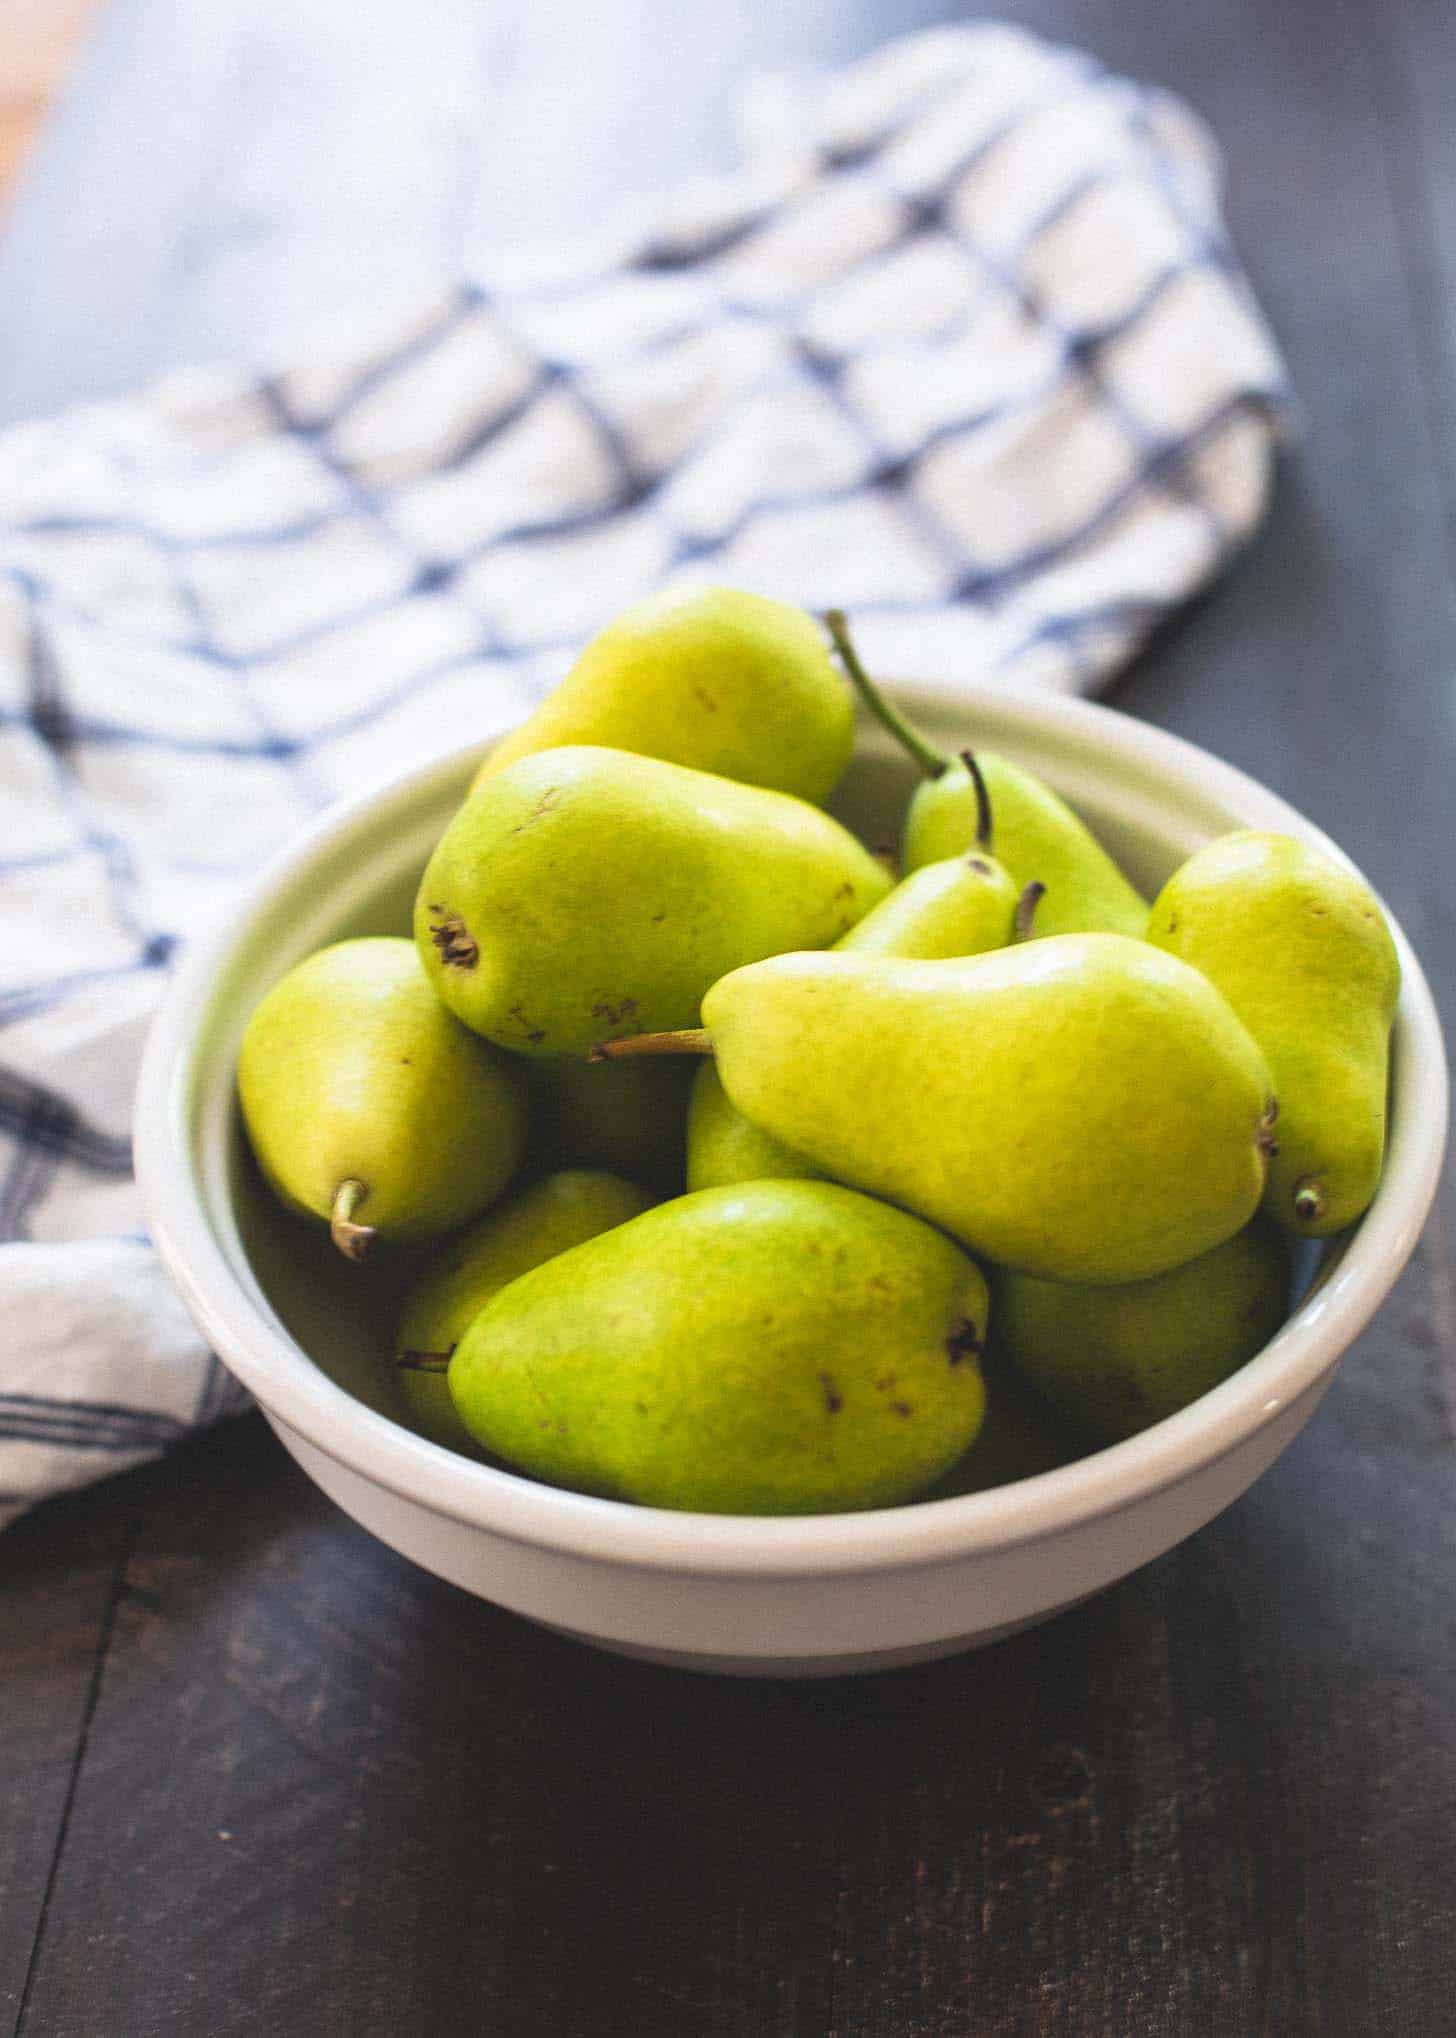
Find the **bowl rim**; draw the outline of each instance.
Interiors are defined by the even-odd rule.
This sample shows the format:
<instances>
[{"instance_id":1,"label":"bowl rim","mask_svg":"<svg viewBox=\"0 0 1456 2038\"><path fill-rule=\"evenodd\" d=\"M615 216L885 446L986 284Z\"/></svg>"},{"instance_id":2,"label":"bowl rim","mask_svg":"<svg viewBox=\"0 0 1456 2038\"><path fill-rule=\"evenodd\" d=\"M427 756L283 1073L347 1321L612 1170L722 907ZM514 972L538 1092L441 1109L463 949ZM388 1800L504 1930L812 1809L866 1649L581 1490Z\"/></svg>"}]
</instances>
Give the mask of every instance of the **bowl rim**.
<instances>
[{"instance_id":1,"label":"bowl rim","mask_svg":"<svg viewBox=\"0 0 1456 2038\"><path fill-rule=\"evenodd\" d=\"M154 1244L195 1319L264 1411L342 1467L429 1512L526 1546L633 1568L715 1576L805 1578L944 1564L1055 1536L1128 1507L1217 1463L1319 1385L1383 1300L1414 1248L1439 1184L1447 1123L1447 1074L1441 1027L1432 994L1407 937L1387 908L1403 974L1395 1026L1397 1112L1379 1190L1335 1267L1253 1360L1184 1410L1130 1439L1043 1474L977 1493L851 1513L769 1518L680 1512L569 1492L456 1454L366 1406L327 1376L289 1335L260 1315L215 1238L196 1183L187 1103L213 985L260 917L360 824L461 774L485 746L478 740L411 768L332 808L266 864L221 923L187 950L154 1019L138 1082L135 1119L136 1174ZM1312 822L1245 773L1186 740L1097 702L1052 694L1015 693L984 683L918 678L891 685L895 696L941 714L951 709L1036 739L1086 738L1089 748L1217 803L1249 825L1290 833L1355 866ZM878 740L862 721L861 742Z\"/></svg>"}]
</instances>

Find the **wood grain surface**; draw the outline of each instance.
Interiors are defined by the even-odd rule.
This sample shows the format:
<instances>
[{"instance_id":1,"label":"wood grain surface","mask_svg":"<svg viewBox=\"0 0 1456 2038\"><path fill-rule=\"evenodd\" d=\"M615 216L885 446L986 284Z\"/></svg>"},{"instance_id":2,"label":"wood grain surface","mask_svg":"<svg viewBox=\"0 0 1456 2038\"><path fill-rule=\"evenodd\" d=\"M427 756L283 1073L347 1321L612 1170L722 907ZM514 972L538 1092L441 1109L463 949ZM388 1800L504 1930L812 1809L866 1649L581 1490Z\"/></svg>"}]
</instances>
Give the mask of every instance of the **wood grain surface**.
<instances>
[{"instance_id":1,"label":"wood grain surface","mask_svg":"<svg viewBox=\"0 0 1456 2038\"><path fill-rule=\"evenodd\" d=\"M251 1417L147 1470L31 1516L0 1540L0 2030L44 2038L490 2032L492 2038L1022 2038L1199 2038L1226 2033L1435 2038L1456 2028L1456 1296L1449 1192L1416 1257L1303 1436L1253 1492L1194 1540L1086 1607L993 1649L919 1671L808 1686L720 1682L614 1661L538 1631L420 1573L337 1514ZM745 10L478 0L112 0L0 246L0 416L22 416L195 356L285 350L321 318L464 267L493 241L582 228L683 169L729 159L734 87L764 65L842 58L941 10L895 0ZM1349 845L1407 925L1448 1015L1456 1011L1456 896L1447 874L1456 772L1456 431L1450 394L1456 362L1456 37L1445 0L1234 0L1199 9L1153 0L1029 0L1002 10L1188 95L1225 143L1235 232L1288 355L1304 412L1267 531L1230 577L1147 653L1115 698L1253 770Z\"/></svg>"}]
</instances>

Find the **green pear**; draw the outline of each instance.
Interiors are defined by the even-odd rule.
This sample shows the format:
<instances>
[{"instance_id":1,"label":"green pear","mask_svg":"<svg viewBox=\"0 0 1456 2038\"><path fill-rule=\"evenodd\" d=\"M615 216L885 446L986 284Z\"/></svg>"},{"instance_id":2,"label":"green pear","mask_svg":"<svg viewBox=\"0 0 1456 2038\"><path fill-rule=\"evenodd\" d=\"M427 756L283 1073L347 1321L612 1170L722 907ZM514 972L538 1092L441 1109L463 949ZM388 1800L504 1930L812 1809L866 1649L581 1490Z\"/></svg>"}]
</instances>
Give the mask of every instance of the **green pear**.
<instances>
[{"instance_id":1,"label":"green pear","mask_svg":"<svg viewBox=\"0 0 1456 2038\"><path fill-rule=\"evenodd\" d=\"M733 967L786 949L827 947L885 895L891 882L880 864L836 821L802 800L623 751L581 745L523 758L479 785L456 815L430 858L416 904L415 934L429 976L445 1005L468 1026L503 1046L534 1056L581 1055L605 1037L694 1024L704 990Z\"/></svg>"},{"instance_id":2,"label":"green pear","mask_svg":"<svg viewBox=\"0 0 1456 2038\"><path fill-rule=\"evenodd\" d=\"M1020 906L1008 876L990 854L991 820L989 805L983 797L977 847L969 856L926 867L898 885L834 946L840 951L935 959L990 950L1011 941L1019 926L1026 932L1041 888L1030 885ZM820 1176L820 1170L744 1117L728 1099L712 1062L700 1067L693 1089L688 1126L688 1187L693 1190L745 1180ZM642 1065L623 1061L614 1067Z\"/></svg>"},{"instance_id":3,"label":"green pear","mask_svg":"<svg viewBox=\"0 0 1456 2038\"><path fill-rule=\"evenodd\" d=\"M801 610L757 595L715 586L704 590L672 590L632 605L598 635L536 712L493 750L480 775L493 775L523 756L565 745L593 744L631 751L823 803L834 790L849 760L853 736L853 703L816 623Z\"/></svg>"},{"instance_id":4,"label":"green pear","mask_svg":"<svg viewBox=\"0 0 1456 2038\"><path fill-rule=\"evenodd\" d=\"M685 1183L688 1104L694 1070L680 1062L640 1060L595 1064L582 1060L563 1059L528 1063L535 1132L532 1151L558 1168L603 1169L643 1184L664 1195L681 1194Z\"/></svg>"},{"instance_id":5,"label":"green pear","mask_svg":"<svg viewBox=\"0 0 1456 2038\"><path fill-rule=\"evenodd\" d=\"M1307 1237L1327 1236L1348 1226L1368 1207L1378 1185L1384 1154L1389 1037L1400 989L1399 957L1378 900L1357 875L1289 836L1248 830L1218 838L1188 860L1163 887L1148 917L1147 940L1197 967L1222 993L1265 1052L1279 1100L1278 1151L1270 1169L1264 1207L1278 1223Z\"/></svg>"},{"instance_id":6,"label":"green pear","mask_svg":"<svg viewBox=\"0 0 1456 2038\"><path fill-rule=\"evenodd\" d=\"M970 958L923 962L847 954L783 954L725 976L703 1000L704 1031L610 1044L603 1052L713 1051L727 1096L748 1119L837 1180L905 1205L993 1261L1053 1279L1111 1283L1151 1277L1219 1243L1248 1222L1262 1195L1274 1105L1268 1068L1248 1032L1200 972L1124 935L1056 936Z\"/></svg>"},{"instance_id":7,"label":"green pear","mask_svg":"<svg viewBox=\"0 0 1456 2038\"><path fill-rule=\"evenodd\" d=\"M992 853L993 811L988 789L977 759L968 750L963 757L977 809L975 834L968 853L923 866L902 879L888 895L834 945L839 950L932 960L983 952L1007 945L1017 934L1018 893L1009 875ZM1045 887L1030 887L1024 931L1029 932L1030 918Z\"/></svg>"},{"instance_id":8,"label":"green pear","mask_svg":"<svg viewBox=\"0 0 1456 2038\"><path fill-rule=\"evenodd\" d=\"M986 1291L980 1271L955 1245L921 1221L831 1183L761 1181L701 1191L659 1206L512 1282L473 1320L449 1365L449 1389L465 1428L485 1447L526 1471L565 1487L660 1507L747 1514L813 1513L886 1505L911 1498L940 1475L974 1441L985 1401L977 1360L987 1332Z\"/></svg>"},{"instance_id":9,"label":"green pear","mask_svg":"<svg viewBox=\"0 0 1456 2038\"><path fill-rule=\"evenodd\" d=\"M437 1001L412 941L382 937L344 941L308 957L274 985L251 1016L239 1051L238 1086L244 1121L258 1162L274 1190L291 1208L329 1221L334 1241L349 1257L362 1258L376 1235L408 1240L443 1233L481 1213L510 1181L522 1159L527 1119L523 1070L458 1023Z\"/></svg>"},{"instance_id":10,"label":"green pear","mask_svg":"<svg viewBox=\"0 0 1456 2038\"><path fill-rule=\"evenodd\" d=\"M609 1173L574 1170L556 1172L520 1191L450 1243L422 1275L408 1296L396 1333L394 1352L399 1388L417 1428L431 1440L473 1455L477 1448L455 1412L445 1373L450 1357L476 1315L497 1292L520 1275L646 1210L652 1200L633 1184Z\"/></svg>"},{"instance_id":11,"label":"green pear","mask_svg":"<svg viewBox=\"0 0 1456 2038\"><path fill-rule=\"evenodd\" d=\"M1233 1373L1269 1341L1286 1315L1290 1269L1282 1236L1271 1224L1258 1218L1234 1237L1183 1265L1144 1282L1113 1286L1055 1283L1008 1271L993 1275L998 1350L1077 1434L1098 1445L1120 1441L1177 1412Z\"/></svg>"},{"instance_id":12,"label":"green pear","mask_svg":"<svg viewBox=\"0 0 1456 2038\"><path fill-rule=\"evenodd\" d=\"M1146 924L1147 904L1075 812L1039 778L998 754L977 748L976 755L996 817L995 854L1019 890L1035 880L1046 890L1035 921L1038 936L1104 931L1140 936ZM903 833L902 862L906 872L965 853L976 838L979 803L977 786L965 761L936 751L880 693L857 660L842 617L835 611L827 619L847 672L874 714L906 748L925 776L910 802Z\"/></svg>"},{"instance_id":13,"label":"green pear","mask_svg":"<svg viewBox=\"0 0 1456 2038\"><path fill-rule=\"evenodd\" d=\"M974 954L1005 946L1014 938L1018 898L1015 886L999 862L980 852L974 851L915 869L834 946L840 951L931 960Z\"/></svg>"},{"instance_id":14,"label":"green pear","mask_svg":"<svg viewBox=\"0 0 1456 2038\"><path fill-rule=\"evenodd\" d=\"M1147 904L1074 811L1040 779L992 751L976 752L996 808L998 857L1018 885L1037 879L1046 887L1035 925L1039 937L1096 930L1138 936L1146 922ZM974 794L961 764L953 762L937 779L924 783L911 798L901 851L907 872L955 853L964 846L974 810Z\"/></svg>"},{"instance_id":15,"label":"green pear","mask_svg":"<svg viewBox=\"0 0 1456 2038\"><path fill-rule=\"evenodd\" d=\"M820 1170L753 1124L734 1108L724 1091L713 1060L699 1065L692 1088L687 1121L687 1187L693 1191L764 1179L818 1179ZM631 1060L608 1064L615 1068L657 1066L651 1060Z\"/></svg>"}]
</instances>

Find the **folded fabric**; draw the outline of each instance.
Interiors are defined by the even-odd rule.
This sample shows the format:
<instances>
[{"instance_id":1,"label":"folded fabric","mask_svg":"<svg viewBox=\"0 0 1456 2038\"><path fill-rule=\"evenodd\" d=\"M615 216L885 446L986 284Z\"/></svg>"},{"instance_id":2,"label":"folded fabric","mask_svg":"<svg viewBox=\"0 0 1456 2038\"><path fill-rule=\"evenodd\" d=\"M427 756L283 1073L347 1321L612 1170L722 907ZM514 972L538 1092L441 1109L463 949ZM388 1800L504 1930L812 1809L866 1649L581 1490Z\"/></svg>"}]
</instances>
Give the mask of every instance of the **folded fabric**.
<instances>
[{"instance_id":1,"label":"folded fabric","mask_svg":"<svg viewBox=\"0 0 1456 2038\"><path fill-rule=\"evenodd\" d=\"M1252 532L1265 501L1282 402L1282 368L1219 219L1217 154L1200 123L1178 102L1020 32L983 25L915 35L844 71L759 91L747 168L678 196L649 226L563 260L511 259L386 333L325 347L283 373L202 373L9 432L0 450L0 1246L0 1514L144 1457L245 1401L188 1325L146 1242L128 1159L131 1095L142 1038L179 942L216 915L264 856L331 799L520 717L594 628L630 599L673 581L710 578L853 613L865 655L882 669L1092 690Z\"/></svg>"}]
</instances>

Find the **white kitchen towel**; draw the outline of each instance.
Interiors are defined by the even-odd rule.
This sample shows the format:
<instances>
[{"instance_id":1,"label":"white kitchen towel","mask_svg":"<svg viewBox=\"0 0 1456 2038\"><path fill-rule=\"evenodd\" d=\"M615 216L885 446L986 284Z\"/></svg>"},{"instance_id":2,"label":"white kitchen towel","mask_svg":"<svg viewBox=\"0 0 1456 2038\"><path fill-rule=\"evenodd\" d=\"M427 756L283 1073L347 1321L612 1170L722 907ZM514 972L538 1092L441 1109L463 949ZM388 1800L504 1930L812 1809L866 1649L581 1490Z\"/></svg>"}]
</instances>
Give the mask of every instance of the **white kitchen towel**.
<instances>
[{"instance_id":1,"label":"white kitchen towel","mask_svg":"<svg viewBox=\"0 0 1456 2038\"><path fill-rule=\"evenodd\" d=\"M12 431L0 441L0 1250L0 1515L144 1457L245 1400L189 1326L146 1241L128 1160L131 1095L142 1038L179 941L216 915L263 857L330 800L521 715L594 628L630 599L673 581L710 578L853 613L871 666L1092 690L1249 535L1266 499L1283 401L1282 367L1223 230L1215 147L1179 102L1016 30L983 26L935 30L894 44L849 69L756 91L746 168L681 194L650 223L555 259L509 258L386 333L334 343L282 373L203 373Z\"/></svg>"}]
</instances>

